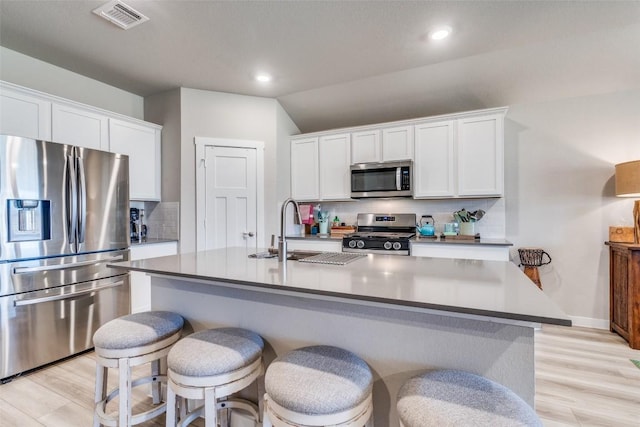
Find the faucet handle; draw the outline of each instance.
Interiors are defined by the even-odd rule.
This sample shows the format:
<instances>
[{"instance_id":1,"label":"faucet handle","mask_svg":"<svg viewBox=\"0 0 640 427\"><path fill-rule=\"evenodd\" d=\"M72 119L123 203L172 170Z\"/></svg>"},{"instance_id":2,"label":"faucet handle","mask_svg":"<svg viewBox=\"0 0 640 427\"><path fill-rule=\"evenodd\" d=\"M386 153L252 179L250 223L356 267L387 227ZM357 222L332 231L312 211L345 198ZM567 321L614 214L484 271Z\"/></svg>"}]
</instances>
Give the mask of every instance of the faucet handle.
<instances>
[{"instance_id":1,"label":"faucet handle","mask_svg":"<svg viewBox=\"0 0 640 427\"><path fill-rule=\"evenodd\" d=\"M276 254L278 253L278 249L275 246L275 236L273 233L271 236L271 245L268 251L271 254Z\"/></svg>"}]
</instances>

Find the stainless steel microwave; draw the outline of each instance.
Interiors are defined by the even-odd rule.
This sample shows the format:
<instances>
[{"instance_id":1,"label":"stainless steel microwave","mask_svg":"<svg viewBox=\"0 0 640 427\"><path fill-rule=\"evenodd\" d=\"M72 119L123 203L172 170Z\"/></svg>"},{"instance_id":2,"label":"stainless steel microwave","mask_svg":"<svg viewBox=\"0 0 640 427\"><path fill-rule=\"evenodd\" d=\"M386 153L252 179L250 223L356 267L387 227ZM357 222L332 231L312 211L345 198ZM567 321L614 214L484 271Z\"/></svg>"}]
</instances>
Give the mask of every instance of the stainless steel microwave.
<instances>
[{"instance_id":1,"label":"stainless steel microwave","mask_svg":"<svg viewBox=\"0 0 640 427\"><path fill-rule=\"evenodd\" d=\"M381 198L394 197L411 197L413 194L413 161L397 161L399 162L367 163L356 164L351 166L351 198L373 198L377 197Z\"/></svg>"}]
</instances>

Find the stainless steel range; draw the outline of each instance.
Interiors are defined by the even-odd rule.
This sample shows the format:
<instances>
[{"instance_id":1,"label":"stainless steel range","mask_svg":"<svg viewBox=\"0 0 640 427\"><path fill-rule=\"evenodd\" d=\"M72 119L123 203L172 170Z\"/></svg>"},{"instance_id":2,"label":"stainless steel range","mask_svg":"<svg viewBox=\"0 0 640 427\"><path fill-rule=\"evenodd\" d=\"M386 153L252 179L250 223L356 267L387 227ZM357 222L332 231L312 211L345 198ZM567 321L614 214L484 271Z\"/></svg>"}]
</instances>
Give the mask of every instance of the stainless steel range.
<instances>
[{"instance_id":1,"label":"stainless steel range","mask_svg":"<svg viewBox=\"0 0 640 427\"><path fill-rule=\"evenodd\" d=\"M381 253L395 255L410 255L409 241L416 233L416 214L358 214L357 219L357 232L344 236L342 242L343 252L364 253Z\"/></svg>"}]
</instances>

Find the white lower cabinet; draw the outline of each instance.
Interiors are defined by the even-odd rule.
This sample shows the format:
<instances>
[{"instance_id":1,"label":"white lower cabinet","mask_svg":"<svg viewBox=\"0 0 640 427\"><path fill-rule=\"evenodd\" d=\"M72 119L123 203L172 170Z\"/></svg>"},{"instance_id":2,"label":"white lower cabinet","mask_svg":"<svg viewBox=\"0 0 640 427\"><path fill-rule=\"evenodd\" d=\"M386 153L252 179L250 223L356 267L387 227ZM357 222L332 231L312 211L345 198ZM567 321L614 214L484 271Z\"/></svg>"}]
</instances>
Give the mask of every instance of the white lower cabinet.
<instances>
[{"instance_id":1,"label":"white lower cabinet","mask_svg":"<svg viewBox=\"0 0 640 427\"><path fill-rule=\"evenodd\" d=\"M305 251L335 252L342 252L342 239L315 239L312 238L308 239L288 239L287 241L288 251L298 250Z\"/></svg>"},{"instance_id":2,"label":"white lower cabinet","mask_svg":"<svg viewBox=\"0 0 640 427\"><path fill-rule=\"evenodd\" d=\"M131 292L131 312L134 313L150 310L151 306L150 278L146 273L138 272L130 272ZM136 245L130 247L130 256L132 261L151 258L173 255L177 255L177 242L167 242Z\"/></svg>"},{"instance_id":3,"label":"white lower cabinet","mask_svg":"<svg viewBox=\"0 0 640 427\"><path fill-rule=\"evenodd\" d=\"M496 261L509 261L509 246L503 245L458 244L458 243L415 243L411 243L410 252L412 256L421 257L446 258L479 260Z\"/></svg>"}]
</instances>

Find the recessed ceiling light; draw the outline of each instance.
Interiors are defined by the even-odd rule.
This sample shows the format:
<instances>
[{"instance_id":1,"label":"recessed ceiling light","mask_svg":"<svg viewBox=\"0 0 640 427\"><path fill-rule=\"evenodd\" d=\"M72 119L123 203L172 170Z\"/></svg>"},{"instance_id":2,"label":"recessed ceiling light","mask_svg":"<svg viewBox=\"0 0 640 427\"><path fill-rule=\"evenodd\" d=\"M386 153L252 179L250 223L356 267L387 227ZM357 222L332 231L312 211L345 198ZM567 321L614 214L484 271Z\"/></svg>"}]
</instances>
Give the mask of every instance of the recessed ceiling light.
<instances>
[{"instance_id":1,"label":"recessed ceiling light","mask_svg":"<svg viewBox=\"0 0 640 427\"><path fill-rule=\"evenodd\" d=\"M433 40L441 40L446 38L451 34L452 30L452 28L448 26L444 26L434 29L430 34L430 38Z\"/></svg>"},{"instance_id":2,"label":"recessed ceiling light","mask_svg":"<svg viewBox=\"0 0 640 427\"><path fill-rule=\"evenodd\" d=\"M262 83L266 83L271 81L272 79L272 77L270 75L266 74L259 74L255 76L255 80Z\"/></svg>"}]
</instances>

